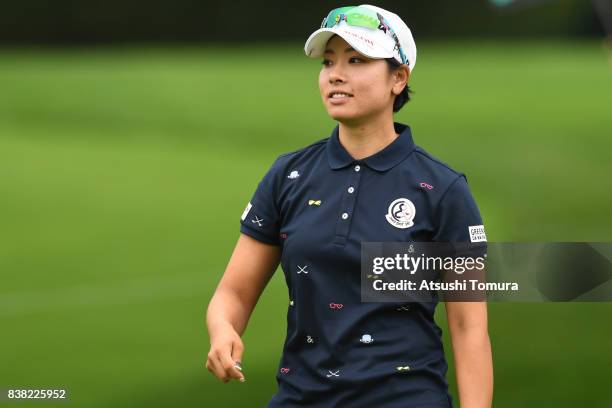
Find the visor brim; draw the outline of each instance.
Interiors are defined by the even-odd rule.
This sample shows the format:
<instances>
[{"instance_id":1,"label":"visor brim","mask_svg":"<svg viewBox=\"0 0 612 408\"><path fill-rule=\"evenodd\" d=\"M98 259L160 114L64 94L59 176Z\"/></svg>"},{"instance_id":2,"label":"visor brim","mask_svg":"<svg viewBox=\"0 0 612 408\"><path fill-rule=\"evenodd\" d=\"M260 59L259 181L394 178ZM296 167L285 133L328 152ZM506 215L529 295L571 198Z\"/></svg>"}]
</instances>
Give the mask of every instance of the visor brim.
<instances>
[{"instance_id":1,"label":"visor brim","mask_svg":"<svg viewBox=\"0 0 612 408\"><path fill-rule=\"evenodd\" d=\"M328 28L321 28L312 33L306 41L304 49L306 55L312 58L323 57L326 45L330 38L335 34L341 37L359 53L367 57L377 59L394 57L394 55L380 47L375 48L366 46L347 32L348 31L358 32L358 29L353 29L346 27L340 28L336 27Z\"/></svg>"}]
</instances>

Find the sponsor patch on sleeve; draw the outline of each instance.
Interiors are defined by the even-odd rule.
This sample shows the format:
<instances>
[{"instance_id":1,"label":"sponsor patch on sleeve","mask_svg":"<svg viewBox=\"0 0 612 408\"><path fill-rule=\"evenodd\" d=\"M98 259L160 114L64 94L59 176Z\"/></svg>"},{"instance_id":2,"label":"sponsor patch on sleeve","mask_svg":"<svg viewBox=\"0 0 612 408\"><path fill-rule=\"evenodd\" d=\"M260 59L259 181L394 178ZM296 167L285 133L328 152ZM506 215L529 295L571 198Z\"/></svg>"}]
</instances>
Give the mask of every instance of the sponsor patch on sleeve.
<instances>
[{"instance_id":1,"label":"sponsor patch on sleeve","mask_svg":"<svg viewBox=\"0 0 612 408\"><path fill-rule=\"evenodd\" d=\"M249 201L241 217L242 220L244 221L250 210L252 206L252 205Z\"/></svg>"},{"instance_id":2,"label":"sponsor patch on sleeve","mask_svg":"<svg viewBox=\"0 0 612 408\"><path fill-rule=\"evenodd\" d=\"M485 242L487 241L483 225L477 225L473 226L469 226L469 230L470 240L472 242Z\"/></svg>"}]
</instances>

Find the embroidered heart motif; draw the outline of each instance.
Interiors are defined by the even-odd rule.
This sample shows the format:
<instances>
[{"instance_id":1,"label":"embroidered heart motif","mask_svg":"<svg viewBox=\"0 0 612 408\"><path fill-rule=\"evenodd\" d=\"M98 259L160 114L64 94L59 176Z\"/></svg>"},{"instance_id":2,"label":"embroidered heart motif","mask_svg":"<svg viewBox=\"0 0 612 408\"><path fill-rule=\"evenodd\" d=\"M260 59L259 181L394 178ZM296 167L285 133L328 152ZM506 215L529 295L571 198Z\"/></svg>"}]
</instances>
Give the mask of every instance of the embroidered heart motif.
<instances>
[{"instance_id":1,"label":"embroidered heart motif","mask_svg":"<svg viewBox=\"0 0 612 408\"><path fill-rule=\"evenodd\" d=\"M286 374L291 370L288 368L287 368L284 367L280 369L281 373Z\"/></svg>"}]
</instances>

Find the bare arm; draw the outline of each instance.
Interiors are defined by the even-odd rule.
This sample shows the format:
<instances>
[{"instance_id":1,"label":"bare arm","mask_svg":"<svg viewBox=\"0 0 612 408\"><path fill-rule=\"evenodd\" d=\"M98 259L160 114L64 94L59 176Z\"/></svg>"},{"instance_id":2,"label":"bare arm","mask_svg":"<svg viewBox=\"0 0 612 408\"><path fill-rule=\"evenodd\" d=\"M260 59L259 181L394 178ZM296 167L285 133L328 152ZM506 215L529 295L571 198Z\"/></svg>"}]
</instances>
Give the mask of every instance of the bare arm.
<instances>
[{"instance_id":1,"label":"bare arm","mask_svg":"<svg viewBox=\"0 0 612 408\"><path fill-rule=\"evenodd\" d=\"M445 302L448 322L455 362L455 368L459 392L461 408L490 408L492 404L493 388L493 370L491 346L488 333L487 314L487 302Z\"/></svg>"},{"instance_id":2,"label":"bare arm","mask_svg":"<svg viewBox=\"0 0 612 408\"><path fill-rule=\"evenodd\" d=\"M281 251L279 246L265 244L245 234L241 233L225 271L208 306L206 318L211 346L206 364L207 368L223 382L227 382L231 378L245 380L239 369L234 368L235 361L241 361L244 347L240 338L246 328L250 316L260 296L276 269L280 259Z\"/></svg>"}]
</instances>

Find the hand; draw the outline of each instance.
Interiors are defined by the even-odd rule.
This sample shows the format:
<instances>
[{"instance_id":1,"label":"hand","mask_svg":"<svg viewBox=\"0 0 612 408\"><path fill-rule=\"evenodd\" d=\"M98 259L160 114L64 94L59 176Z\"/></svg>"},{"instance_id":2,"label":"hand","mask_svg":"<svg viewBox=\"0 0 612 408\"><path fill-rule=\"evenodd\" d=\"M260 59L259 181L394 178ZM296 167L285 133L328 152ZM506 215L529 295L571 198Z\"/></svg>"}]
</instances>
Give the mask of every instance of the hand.
<instances>
[{"instance_id":1,"label":"hand","mask_svg":"<svg viewBox=\"0 0 612 408\"><path fill-rule=\"evenodd\" d=\"M211 333L211 347L207 357L206 368L218 378L225 383L234 378L244 383L245 379L240 365L244 348L241 338L231 326L227 326L222 328L218 328L213 335Z\"/></svg>"}]
</instances>

